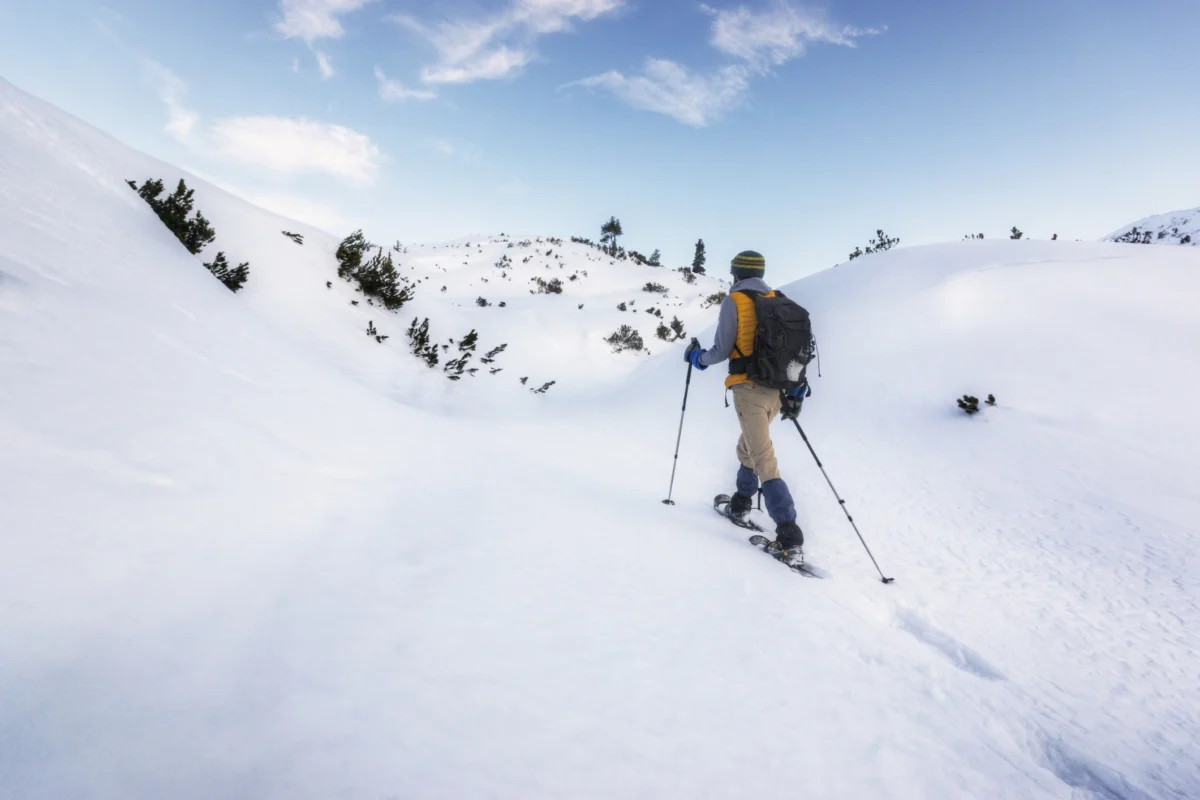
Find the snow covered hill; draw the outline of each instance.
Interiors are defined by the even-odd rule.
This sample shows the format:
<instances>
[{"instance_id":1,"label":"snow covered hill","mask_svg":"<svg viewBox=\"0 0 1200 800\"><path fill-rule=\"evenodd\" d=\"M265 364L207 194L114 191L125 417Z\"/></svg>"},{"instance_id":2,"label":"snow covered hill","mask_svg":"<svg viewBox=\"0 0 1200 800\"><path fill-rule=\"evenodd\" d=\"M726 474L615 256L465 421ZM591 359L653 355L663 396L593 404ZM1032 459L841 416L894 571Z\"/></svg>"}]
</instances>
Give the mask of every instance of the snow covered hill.
<instances>
[{"instance_id":1,"label":"snow covered hill","mask_svg":"<svg viewBox=\"0 0 1200 800\"><path fill-rule=\"evenodd\" d=\"M1200 245L1200 208L1197 208L1148 217L1124 227L1105 238L1101 241L1175 245Z\"/></svg>"},{"instance_id":2,"label":"snow covered hill","mask_svg":"<svg viewBox=\"0 0 1200 800\"><path fill-rule=\"evenodd\" d=\"M737 423L723 404L719 370L693 375L673 507L663 506L683 388L682 345L646 340L652 355L613 354L601 339L615 325L638 318L644 335L659 318L617 309L646 280L682 279L663 270L599 262L595 250L496 236L400 253L420 292L390 326L428 315L455 338L470 328L511 346L505 372L452 384L396 345L366 339L365 323L382 319L331 272L334 240L196 184L198 201L232 259L252 261L251 282L236 296L207 274L123 181L178 175L39 101L0 83L0 797L30 798L629 797L941 797L1180 798L1200 796L1200 463L1200 428L1186 400L1200 391L1200 250L1095 243L975 241L874 254L784 287L813 311L824 367L801 422L893 584L882 586L798 435L780 423L774 430L782 466L797 498L811 559L832 573L827 581L802 580L762 556L707 506L732 480ZM708 287L671 284L670 308L695 334L716 315L701 300ZM586 271L560 295L529 294L530 279ZM953 403L964 391L999 402L968 418ZM524 375L561 384L537 397L517 380ZM498 282L495 261L535 256ZM301 247L277 231L305 233Z\"/></svg>"}]
</instances>

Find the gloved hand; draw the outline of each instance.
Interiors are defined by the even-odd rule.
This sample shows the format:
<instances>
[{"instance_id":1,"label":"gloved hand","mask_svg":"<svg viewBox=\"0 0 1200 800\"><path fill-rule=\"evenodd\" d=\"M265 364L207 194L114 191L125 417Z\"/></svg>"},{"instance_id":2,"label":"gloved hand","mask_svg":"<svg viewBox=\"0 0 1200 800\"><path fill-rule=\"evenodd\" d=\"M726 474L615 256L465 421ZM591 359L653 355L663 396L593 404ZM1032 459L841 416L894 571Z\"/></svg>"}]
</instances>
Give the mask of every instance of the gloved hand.
<instances>
[{"instance_id":1,"label":"gloved hand","mask_svg":"<svg viewBox=\"0 0 1200 800\"><path fill-rule=\"evenodd\" d=\"M811 391L806 382L784 394L781 398L781 415L784 420L793 420L797 419L801 411L804 399L810 395Z\"/></svg>"},{"instance_id":2,"label":"gloved hand","mask_svg":"<svg viewBox=\"0 0 1200 800\"><path fill-rule=\"evenodd\" d=\"M685 352L685 360L694 367L702 371L708 367L699 361L701 355L705 352L697 339L693 338Z\"/></svg>"}]
</instances>

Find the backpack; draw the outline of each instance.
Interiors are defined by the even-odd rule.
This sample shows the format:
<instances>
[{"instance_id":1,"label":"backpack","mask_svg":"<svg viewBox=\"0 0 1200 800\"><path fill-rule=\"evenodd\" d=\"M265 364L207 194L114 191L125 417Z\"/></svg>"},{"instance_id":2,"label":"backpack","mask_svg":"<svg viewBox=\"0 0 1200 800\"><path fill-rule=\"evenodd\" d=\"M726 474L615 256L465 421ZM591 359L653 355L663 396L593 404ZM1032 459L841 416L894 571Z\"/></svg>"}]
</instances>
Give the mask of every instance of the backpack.
<instances>
[{"instance_id":1,"label":"backpack","mask_svg":"<svg viewBox=\"0 0 1200 800\"><path fill-rule=\"evenodd\" d=\"M809 312L777 290L771 298L754 292L744 291L754 302L757 325L754 348L746 362L746 375L751 381L763 387L788 391L806 383L806 367L813 359L815 347Z\"/></svg>"}]
</instances>

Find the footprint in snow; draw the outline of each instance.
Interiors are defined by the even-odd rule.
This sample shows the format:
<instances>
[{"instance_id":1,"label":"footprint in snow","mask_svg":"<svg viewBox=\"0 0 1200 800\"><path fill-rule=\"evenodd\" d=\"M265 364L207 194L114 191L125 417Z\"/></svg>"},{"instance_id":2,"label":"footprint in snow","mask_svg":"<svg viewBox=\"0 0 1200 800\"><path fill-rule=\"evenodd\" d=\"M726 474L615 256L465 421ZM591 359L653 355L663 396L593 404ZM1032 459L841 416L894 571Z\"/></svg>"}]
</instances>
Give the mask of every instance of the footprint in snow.
<instances>
[{"instance_id":1,"label":"footprint in snow","mask_svg":"<svg viewBox=\"0 0 1200 800\"><path fill-rule=\"evenodd\" d=\"M978 653L950 635L938 629L914 611L906 609L897 609L894 621L898 627L913 636L919 641L942 655L955 666L965 672L987 680L998 681L1007 680L1006 676Z\"/></svg>"}]
</instances>

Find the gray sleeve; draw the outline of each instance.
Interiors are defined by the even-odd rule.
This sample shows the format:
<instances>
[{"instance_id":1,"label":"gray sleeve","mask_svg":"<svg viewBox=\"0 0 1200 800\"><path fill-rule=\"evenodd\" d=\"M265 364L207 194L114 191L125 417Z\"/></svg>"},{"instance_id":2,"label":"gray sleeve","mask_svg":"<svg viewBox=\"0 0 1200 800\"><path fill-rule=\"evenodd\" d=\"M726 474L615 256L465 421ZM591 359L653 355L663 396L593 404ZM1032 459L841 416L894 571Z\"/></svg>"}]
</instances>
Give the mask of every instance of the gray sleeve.
<instances>
[{"instance_id":1,"label":"gray sleeve","mask_svg":"<svg viewBox=\"0 0 1200 800\"><path fill-rule=\"evenodd\" d=\"M701 356L700 361L705 366L710 366L726 361L729 357L733 349L738 330L737 307L735 302L731 296L727 296L721 306L718 324L712 347Z\"/></svg>"}]
</instances>

